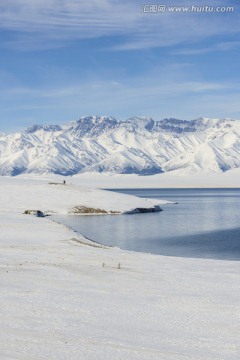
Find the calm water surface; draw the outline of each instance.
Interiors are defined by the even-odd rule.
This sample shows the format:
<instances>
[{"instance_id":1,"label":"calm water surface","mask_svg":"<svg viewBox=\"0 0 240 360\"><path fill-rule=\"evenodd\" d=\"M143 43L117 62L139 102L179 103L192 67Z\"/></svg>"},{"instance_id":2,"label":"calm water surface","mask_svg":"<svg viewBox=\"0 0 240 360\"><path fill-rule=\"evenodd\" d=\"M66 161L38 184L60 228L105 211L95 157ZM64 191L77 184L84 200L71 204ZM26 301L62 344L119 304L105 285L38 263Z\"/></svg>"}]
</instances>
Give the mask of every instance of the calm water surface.
<instances>
[{"instance_id":1,"label":"calm water surface","mask_svg":"<svg viewBox=\"0 0 240 360\"><path fill-rule=\"evenodd\" d=\"M70 216L60 217L60 221L87 237L103 244L117 246L123 249L173 256L198 257L208 258L240 260L240 189L131 189L119 190L114 191L145 197L170 200L179 203L175 204L162 205L163 212L157 213L110 216Z\"/></svg>"}]
</instances>

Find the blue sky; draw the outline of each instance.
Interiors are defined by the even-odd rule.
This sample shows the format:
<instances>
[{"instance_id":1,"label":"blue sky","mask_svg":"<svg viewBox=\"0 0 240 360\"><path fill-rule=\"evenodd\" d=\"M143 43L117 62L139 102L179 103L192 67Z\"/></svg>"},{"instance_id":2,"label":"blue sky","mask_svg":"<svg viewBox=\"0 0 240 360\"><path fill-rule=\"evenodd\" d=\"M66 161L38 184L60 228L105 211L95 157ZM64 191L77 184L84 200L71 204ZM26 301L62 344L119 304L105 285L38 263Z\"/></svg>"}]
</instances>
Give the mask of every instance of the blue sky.
<instances>
[{"instance_id":1,"label":"blue sky","mask_svg":"<svg viewBox=\"0 0 240 360\"><path fill-rule=\"evenodd\" d=\"M239 68L240 50L240 0L227 1L215 0L162 0L158 2L147 1L99 0L0 0L0 132L9 132L22 130L34 123L63 123L87 115L109 115L124 119L133 116L150 116L156 119L175 117L188 120L200 117L240 118L240 72ZM232 12L169 12L167 6L191 6L195 6L234 7ZM167 11L154 13L142 12L142 5L165 5Z\"/></svg>"}]
</instances>

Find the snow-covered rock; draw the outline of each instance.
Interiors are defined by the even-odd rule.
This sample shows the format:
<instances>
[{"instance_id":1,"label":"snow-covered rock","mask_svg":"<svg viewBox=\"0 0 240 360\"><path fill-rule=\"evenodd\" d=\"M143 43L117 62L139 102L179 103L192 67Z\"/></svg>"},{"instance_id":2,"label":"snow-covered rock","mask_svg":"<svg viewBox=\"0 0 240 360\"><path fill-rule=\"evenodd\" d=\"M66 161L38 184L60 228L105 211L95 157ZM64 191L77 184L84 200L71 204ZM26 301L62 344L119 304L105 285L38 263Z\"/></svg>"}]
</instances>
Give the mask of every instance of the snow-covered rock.
<instances>
[{"instance_id":1,"label":"snow-covered rock","mask_svg":"<svg viewBox=\"0 0 240 360\"><path fill-rule=\"evenodd\" d=\"M240 121L227 119L213 119L201 118L190 121L174 119L167 119L156 121L150 118L142 118L136 117L121 121L112 117L102 116L88 116L61 126L57 125L34 125L22 133L13 134L0 136L0 175L17 175L23 173L36 173L40 174L51 173L69 175L86 172L106 172L122 174L134 174L150 175L165 172L180 170L193 173L198 171L221 172L240 167Z\"/></svg>"}]
</instances>

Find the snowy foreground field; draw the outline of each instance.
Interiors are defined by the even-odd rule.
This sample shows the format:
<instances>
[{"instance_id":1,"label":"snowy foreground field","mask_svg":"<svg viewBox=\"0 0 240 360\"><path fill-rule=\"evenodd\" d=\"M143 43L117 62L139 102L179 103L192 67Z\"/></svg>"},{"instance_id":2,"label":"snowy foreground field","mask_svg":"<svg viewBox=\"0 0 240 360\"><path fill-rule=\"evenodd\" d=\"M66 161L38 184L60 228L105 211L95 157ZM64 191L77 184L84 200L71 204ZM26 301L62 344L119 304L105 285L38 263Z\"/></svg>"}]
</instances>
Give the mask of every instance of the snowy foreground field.
<instances>
[{"instance_id":1,"label":"snowy foreground field","mask_svg":"<svg viewBox=\"0 0 240 360\"><path fill-rule=\"evenodd\" d=\"M1 286L0 305L0 359L43 360L53 359L114 360L148 360L217 359L236 360L240 358L240 280L240 262L168 257L129 252L114 248L101 247L85 241L85 239L62 225L52 222L50 217L42 218L21 214L26 209L39 209L66 213L81 200L86 205L96 205L107 210L117 209L122 211L148 201L116 194L68 186L48 185L46 181L5 178L0 178L0 282Z\"/></svg>"}]
</instances>

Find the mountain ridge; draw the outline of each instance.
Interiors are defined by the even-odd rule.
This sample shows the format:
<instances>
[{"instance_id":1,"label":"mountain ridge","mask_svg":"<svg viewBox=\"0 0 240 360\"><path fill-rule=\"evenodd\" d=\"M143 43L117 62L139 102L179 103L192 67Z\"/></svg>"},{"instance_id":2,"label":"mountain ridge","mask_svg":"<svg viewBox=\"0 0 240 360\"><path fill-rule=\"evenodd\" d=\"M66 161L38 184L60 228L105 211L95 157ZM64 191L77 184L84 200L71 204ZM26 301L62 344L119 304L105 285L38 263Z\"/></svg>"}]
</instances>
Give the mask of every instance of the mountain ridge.
<instances>
[{"instance_id":1,"label":"mountain ridge","mask_svg":"<svg viewBox=\"0 0 240 360\"><path fill-rule=\"evenodd\" d=\"M128 174L132 173L144 175L149 175L181 169L194 172L201 170L213 172L221 172L240 167L240 121L231 119L219 119L201 118L193 120L183 120L172 118L155 120L150 117L132 117L126 120L122 120L109 116L85 116L75 121L71 121L63 125L33 125L22 132L6 135L0 133L0 175L16 175L24 173L52 173L64 175L72 175L81 172L95 171Z\"/></svg>"}]
</instances>

